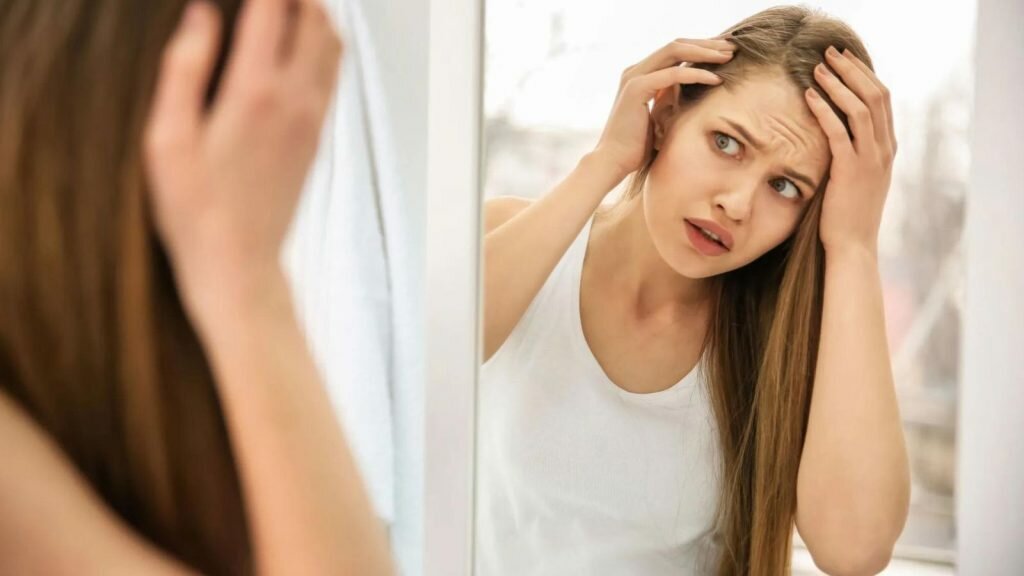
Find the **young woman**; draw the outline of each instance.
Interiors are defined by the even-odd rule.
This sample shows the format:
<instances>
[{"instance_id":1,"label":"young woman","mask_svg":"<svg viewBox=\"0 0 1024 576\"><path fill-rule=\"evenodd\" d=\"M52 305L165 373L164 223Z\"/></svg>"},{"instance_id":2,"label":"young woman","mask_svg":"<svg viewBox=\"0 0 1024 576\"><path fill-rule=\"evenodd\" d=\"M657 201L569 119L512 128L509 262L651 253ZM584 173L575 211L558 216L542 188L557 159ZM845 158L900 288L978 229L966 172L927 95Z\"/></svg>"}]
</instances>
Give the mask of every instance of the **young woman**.
<instances>
[{"instance_id":1,"label":"young woman","mask_svg":"<svg viewBox=\"0 0 1024 576\"><path fill-rule=\"evenodd\" d=\"M478 566L481 576L559 574L663 574L778 575L788 573L794 523L818 566L830 574L875 574L887 564L908 512L909 469L888 356L877 257L877 237L896 147L888 91L874 74L862 42L844 23L802 8L779 7L751 16L714 40L676 40L625 71L615 105L598 144L560 185L536 202L510 198L493 199L486 205L485 356L481 389ZM603 197L633 173L621 202L599 211Z\"/></svg>"},{"instance_id":2,"label":"young woman","mask_svg":"<svg viewBox=\"0 0 1024 576\"><path fill-rule=\"evenodd\" d=\"M0 457L0 574L392 574L383 527L377 523L302 336L278 259L280 246L312 158L337 77L341 45L319 0L224 0L187 6L181 0L5 0L0 6Z\"/></svg>"}]
</instances>

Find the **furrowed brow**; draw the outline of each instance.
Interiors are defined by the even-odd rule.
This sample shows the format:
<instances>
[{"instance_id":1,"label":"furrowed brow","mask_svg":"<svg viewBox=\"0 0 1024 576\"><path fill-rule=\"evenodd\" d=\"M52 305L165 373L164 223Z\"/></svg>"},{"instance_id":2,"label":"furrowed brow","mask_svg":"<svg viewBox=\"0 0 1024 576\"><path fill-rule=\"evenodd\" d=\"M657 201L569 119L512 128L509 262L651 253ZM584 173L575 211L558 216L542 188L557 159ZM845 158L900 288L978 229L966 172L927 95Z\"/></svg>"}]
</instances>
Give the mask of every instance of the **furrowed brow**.
<instances>
[{"instance_id":1,"label":"furrowed brow","mask_svg":"<svg viewBox=\"0 0 1024 576\"><path fill-rule=\"evenodd\" d=\"M764 152L765 144L761 141L755 138L745 127L734 121L723 117L721 119L736 131L758 151ZM817 190L818 186L811 178L790 168L786 168L782 171L786 176L803 182L813 190Z\"/></svg>"}]
</instances>

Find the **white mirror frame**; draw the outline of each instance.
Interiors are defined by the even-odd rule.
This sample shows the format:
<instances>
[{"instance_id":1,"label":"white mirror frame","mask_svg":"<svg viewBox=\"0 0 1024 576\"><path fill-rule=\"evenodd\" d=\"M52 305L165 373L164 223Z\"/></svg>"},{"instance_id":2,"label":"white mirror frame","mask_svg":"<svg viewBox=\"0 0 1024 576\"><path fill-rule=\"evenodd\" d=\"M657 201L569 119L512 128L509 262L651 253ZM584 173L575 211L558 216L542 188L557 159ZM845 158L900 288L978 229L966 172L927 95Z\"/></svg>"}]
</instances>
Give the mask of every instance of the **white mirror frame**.
<instances>
[{"instance_id":1,"label":"white mirror frame","mask_svg":"<svg viewBox=\"0 0 1024 576\"><path fill-rule=\"evenodd\" d=\"M481 278L480 223L480 156L482 103L483 4L481 0L432 0L430 4L427 169L426 359L424 477L424 576L469 576L472 572L476 382L480 357L479 343Z\"/></svg>"},{"instance_id":2,"label":"white mirror frame","mask_svg":"<svg viewBox=\"0 0 1024 576\"><path fill-rule=\"evenodd\" d=\"M1018 34L1024 18L1024 5L1018 0L979 0L975 65L976 83L973 128L971 184L966 213L966 287L959 408L957 500L958 570L961 574L1011 575L1024 573L1024 514L1024 451L1020 444L1024 427L1021 417L1024 407L1024 365L1020 362L1024 343L1024 263L1021 255L1024 244L1024 165L1020 161L1024 154L1020 131L1024 126L1024 78L1024 46Z\"/></svg>"}]
</instances>

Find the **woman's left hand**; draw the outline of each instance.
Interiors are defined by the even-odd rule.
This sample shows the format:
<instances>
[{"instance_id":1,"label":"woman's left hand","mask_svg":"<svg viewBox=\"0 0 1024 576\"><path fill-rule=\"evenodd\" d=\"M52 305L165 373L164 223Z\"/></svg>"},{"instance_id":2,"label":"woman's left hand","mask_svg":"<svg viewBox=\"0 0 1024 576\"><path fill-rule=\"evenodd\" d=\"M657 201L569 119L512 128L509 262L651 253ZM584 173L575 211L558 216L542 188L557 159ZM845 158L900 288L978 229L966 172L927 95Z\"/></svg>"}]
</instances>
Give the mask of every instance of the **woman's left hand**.
<instances>
[{"instance_id":1,"label":"woman's left hand","mask_svg":"<svg viewBox=\"0 0 1024 576\"><path fill-rule=\"evenodd\" d=\"M830 177L823 201L819 230L819 236L827 252L843 251L851 248L868 251L871 255L877 255L877 239L884 205L891 180L893 161L897 146L894 133L889 91L868 67L848 50L841 54L831 46L826 52L826 61L838 77L822 63L815 68L815 79L832 100L846 114L853 135L852 139L837 115L812 87L806 91L805 98L828 138L832 154Z\"/></svg>"}]
</instances>

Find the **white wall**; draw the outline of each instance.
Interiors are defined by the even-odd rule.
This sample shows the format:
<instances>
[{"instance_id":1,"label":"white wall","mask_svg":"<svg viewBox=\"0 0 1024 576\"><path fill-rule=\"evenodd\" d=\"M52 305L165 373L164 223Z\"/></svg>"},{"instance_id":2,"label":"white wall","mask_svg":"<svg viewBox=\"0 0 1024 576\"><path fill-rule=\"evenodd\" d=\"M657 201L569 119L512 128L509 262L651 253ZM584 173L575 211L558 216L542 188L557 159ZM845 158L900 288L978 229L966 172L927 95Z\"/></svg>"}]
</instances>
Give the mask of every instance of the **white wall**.
<instances>
[{"instance_id":1,"label":"white wall","mask_svg":"<svg viewBox=\"0 0 1024 576\"><path fill-rule=\"evenodd\" d=\"M1024 3L1019 0L980 0L977 25L975 112L973 134L971 188L967 199L966 232L966 306L964 317L963 370L961 381L958 459L958 573L967 575L1010 576L1024 574L1024 427L1024 140L1024 44L1019 33L1024 23ZM921 57L927 58L927 47L920 46Z\"/></svg>"}]
</instances>

